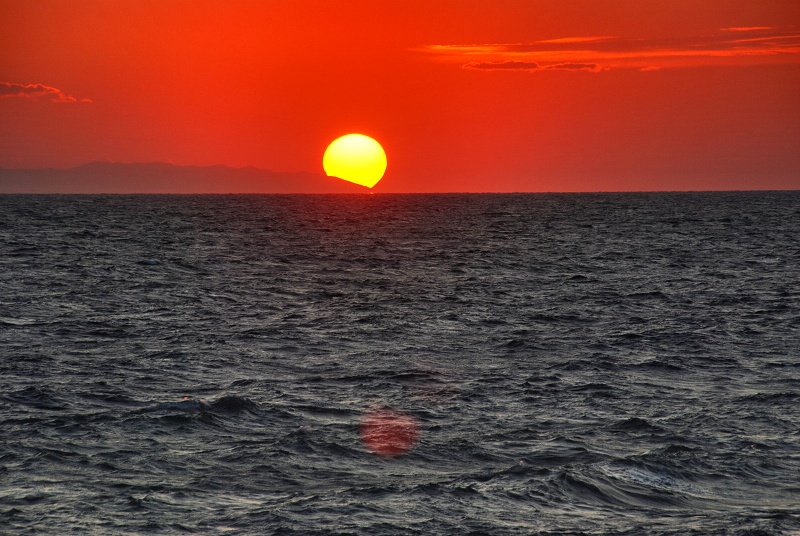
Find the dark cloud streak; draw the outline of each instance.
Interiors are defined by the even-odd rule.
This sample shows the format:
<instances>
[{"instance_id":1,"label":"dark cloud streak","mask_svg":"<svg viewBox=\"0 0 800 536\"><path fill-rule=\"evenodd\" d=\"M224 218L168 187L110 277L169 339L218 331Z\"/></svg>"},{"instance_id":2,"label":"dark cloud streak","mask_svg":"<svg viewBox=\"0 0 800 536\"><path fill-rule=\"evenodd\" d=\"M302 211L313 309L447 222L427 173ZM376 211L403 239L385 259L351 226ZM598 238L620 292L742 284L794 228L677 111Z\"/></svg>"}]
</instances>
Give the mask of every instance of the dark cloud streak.
<instances>
[{"instance_id":1,"label":"dark cloud streak","mask_svg":"<svg viewBox=\"0 0 800 536\"><path fill-rule=\"evenodd\" d=\"M547 65L543 66L535 62L517 61L509 60L498 62L474 62L463 65L462 68L476 70L521 71L530 72L542 70L566 70L573 71L582 70L592 72L598 72L603 69L599 64L593 63L563 63Z\"/></svg>"},{"instance_id":2,"label":"dark cloud streak","mask_svg":"<svg viewBox=\"0 0 800 536\"><path fill-rule=\"evenodd\" d=\"M559 63L561 64L549 65L542 69L555 70L583 70L591 72L598 72L602 70L601 66L595 63Z\"/></svg>"},{"instance_id":3,"label":"dark cloud streak","mask_svg":"<svg viewBox=\"0 0 800 536\"><path fill-rule=\"evenodd\" d=\"M513 70L534 71L539 69L539 64L535 62L515 61L504 61L500 62L478 62L468 63L462 66L466 69L485 70Z\"/></svg>"},{"instance_id":4,"label":"dark cloud streak","mask_svg":"<svg viewBox=\"0 0 800 536\"><path fill-rule=\"evenodd\" d=\"M0 82L0 98L14 98L14 97L35 99L42 98L48 99L54 102L63 103L74 103L79 102L77 98L67 94L60 89L42 84L20 84L8 82ZM92 102L88 99L81 99L81 102Z\"/></svg>"}]
</instances>

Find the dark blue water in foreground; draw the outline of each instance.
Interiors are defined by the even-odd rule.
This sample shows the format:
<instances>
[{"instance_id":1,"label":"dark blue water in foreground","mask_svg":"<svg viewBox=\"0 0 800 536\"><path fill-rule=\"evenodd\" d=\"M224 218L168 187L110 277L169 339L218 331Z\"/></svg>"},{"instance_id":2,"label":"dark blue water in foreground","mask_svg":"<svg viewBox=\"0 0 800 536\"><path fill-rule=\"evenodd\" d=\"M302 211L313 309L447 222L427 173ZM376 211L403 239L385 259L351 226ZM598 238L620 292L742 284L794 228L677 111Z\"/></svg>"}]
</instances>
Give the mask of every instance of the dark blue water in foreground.
<instances>
[{"instance_id":1,"label":"dark blue water in foreground","mask_svg":"<svg viewBox=\"0 0 800 536\"><path fill-rule=\"evenodd\" d=\"M177 196L0 196L0 533L202 534L800 534L800 192L742 193L543 195ZM422 432L417 446L405 456L385 459L368 451L358 433L362 415L380 405L414 416Z\"/></svg>"}]
</instances>

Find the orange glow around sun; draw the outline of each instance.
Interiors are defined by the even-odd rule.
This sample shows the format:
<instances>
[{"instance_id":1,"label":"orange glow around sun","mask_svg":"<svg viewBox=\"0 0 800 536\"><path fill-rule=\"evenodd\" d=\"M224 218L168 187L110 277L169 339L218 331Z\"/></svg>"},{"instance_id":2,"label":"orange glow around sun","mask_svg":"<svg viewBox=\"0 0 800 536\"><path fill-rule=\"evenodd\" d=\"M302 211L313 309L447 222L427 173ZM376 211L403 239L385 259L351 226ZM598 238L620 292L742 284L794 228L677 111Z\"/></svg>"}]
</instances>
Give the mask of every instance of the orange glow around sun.
<instances>
[{"instance_id":1,"label":"orange glow around sun","mask_svg":"<svg viewBox=\"0 0 800 536\"><path fill-rule=\"evenodd\" d=\"M800 2L787 0L683 0L668 2L632 2L628 0L490 0L448 1L302 0L280 1L47 0L41 1L0 0L0 174L27 169L69 169L89 163L164 163L195 168L202 180L164 179L100 172L80 181L45 178L18 182L23 192L86 193L321 193L584 192L800 189ZM0 194L15 191L0 177Z\"/></svg>"},{"instance_id":2,"label":"orange glow around sun","mask_svg":"<svg viewBox=\"0 0 800 536\"><path fill-rule=\"evenodd\" d=\"M338 138L331 143L326 150L323 159L323 166L327 175L365 186L370 189L382 179L387 166L386 155L382 147L376 140L361 134L351 133Z\"/></svg>"}]
</instances>

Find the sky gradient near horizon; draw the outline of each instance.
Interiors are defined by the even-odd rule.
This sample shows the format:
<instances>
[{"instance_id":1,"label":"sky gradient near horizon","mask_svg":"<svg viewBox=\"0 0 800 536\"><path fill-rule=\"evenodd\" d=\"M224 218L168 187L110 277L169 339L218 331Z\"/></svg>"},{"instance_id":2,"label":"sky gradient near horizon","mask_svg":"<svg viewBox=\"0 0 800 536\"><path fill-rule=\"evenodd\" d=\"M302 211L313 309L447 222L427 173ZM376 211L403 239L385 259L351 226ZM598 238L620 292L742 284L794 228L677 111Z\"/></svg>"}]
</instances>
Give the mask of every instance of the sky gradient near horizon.
<instances>
[{"instance_id":1,"label":"sky gradient near horizon","mask_svg":"<svg viewBox=\"0 0 800 536\"><path fill-rule=\"evenodd\" d=\"M162 161L180 165L222 165L322 173L322 156L329 142L346 133L359 132L376 138L386 150L389 168L375 192L484 191L579 191L800 189L800 4L795 0L426 0L391 1L355 0L186 1L158 0L0 2L0 168L70 167L93 161L140 162Z\"/></svg>"}]
</instances>

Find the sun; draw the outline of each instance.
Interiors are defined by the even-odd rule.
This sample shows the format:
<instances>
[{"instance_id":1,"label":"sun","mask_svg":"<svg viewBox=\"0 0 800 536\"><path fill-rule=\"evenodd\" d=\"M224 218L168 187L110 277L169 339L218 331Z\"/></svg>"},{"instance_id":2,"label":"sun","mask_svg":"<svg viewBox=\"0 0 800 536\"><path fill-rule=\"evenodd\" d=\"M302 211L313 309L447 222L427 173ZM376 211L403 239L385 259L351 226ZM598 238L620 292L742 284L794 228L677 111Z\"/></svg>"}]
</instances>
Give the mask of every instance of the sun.
<instances>
[{"instance_id":1,"label":"sun","mask_svg":"<svg viewBox=\"0 0 800 536\"><path fill-rule=\"evenodd\" d=\"M375 140L362 134L352 133L340 137L335 140L327 147L323 159L323 167L327 175L365 186L371 188L380 181L384 174L387 166L387 158L382 146Z\"/></svg>"}]
</instances>

